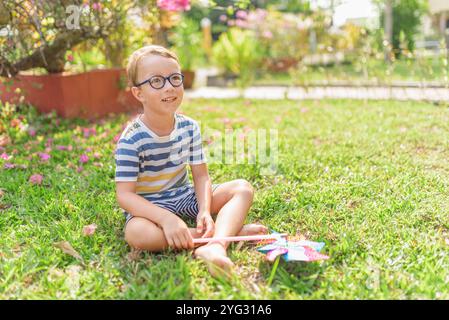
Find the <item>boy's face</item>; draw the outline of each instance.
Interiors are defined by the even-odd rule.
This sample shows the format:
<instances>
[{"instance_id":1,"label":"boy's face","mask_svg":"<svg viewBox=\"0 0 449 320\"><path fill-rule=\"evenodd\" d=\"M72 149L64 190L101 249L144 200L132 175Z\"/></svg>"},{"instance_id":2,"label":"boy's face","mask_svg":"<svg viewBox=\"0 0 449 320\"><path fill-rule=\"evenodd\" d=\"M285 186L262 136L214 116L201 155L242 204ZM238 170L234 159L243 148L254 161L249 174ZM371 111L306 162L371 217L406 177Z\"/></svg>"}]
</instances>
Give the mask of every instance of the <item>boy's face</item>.
<instances>
[{"instance_id":1,"label":"boy's face","mask_svg":"<svg viewBox=\"0 0 449 320\"><path fill-rule=\"evenodd\" d=\"M138 87L132 87L132 91L134 95L143 105L145 109L149 109L153 112L160 114L173 114L178 108L182 101L184 92L183 85L175 87L166 78L165 85L160 89L154 89L148 82ZM140 83L154 76L160 76L167 77L175 73L181 73L179 64L173 59L155 55L151 55L141 58L138 64L137 83Z\"/></svg>"}]
</instances>

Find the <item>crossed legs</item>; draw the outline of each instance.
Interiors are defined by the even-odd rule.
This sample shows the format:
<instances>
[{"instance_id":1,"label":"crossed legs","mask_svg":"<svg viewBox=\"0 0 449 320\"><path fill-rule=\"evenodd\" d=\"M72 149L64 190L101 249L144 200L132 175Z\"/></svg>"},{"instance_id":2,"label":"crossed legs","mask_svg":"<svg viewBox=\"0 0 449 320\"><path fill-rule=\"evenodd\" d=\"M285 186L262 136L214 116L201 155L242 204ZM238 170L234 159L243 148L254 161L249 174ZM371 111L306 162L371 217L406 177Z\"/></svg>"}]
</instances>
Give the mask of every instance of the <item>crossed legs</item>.
<instances>
[{"instance_id":1,"label":"crossed legs","mask_svg":"<svg viewBox=\"0 0 449 320\"><path fill-rule=\"evenodd\" d=\"M243 225L252 204L254 192L252 186L245 180L240 179L224 183L214 190L211 203L211 213L217 213L215 224L214 237L257 234L267 232L267 228L258 224L253 224ZM131 247L155 252L164 250L168 248L168 244L165 238L163 231L159 226L145 218L135 217L129 221L125 230L125 239ZM225 242L212 242L195 249L195 256L205 261L208 265L212 275L218 275L222 270L227 271L231 268L233 264L231 260L227 257L226 250L229 244ZM189 228L193 238L202 237L197 233L196 228Z\"/></svg>"}]
</instances>

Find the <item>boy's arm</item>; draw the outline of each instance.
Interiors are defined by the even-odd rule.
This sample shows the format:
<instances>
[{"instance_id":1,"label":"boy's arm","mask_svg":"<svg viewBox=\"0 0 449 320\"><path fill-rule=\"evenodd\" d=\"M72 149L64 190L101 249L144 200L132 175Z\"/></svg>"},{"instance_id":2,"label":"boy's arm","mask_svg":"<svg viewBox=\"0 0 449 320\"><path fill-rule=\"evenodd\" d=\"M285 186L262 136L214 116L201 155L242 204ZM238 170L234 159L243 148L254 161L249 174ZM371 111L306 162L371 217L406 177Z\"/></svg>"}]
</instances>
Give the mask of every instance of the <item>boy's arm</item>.
<instances>
[{"instance_id":1,"label":"boy's arm","mask_svg":"<svg viewBox=\"0 0 449 320\"><path fill-rule=\"evenodd\" d=\"M212 191L212 187L210 178L208 172L207 168L207 164L203 163L203 164L194 165L190 165L191 170L194 183L195 192L197 197L199 209L199 215L206 213L210 214L211 207Z\"/></svg>"},{"instance_id":2,"label":"boy's arm","mask_svg":"<svg viewBox=\"0 0 449 320\"><path fill-rule=\"evenodd\" d=\"M138 217L143 217L161 226L162 226L165 218L172 216L171 212L153 204L142 197L136 194L135 190L136 188L136 182L116 182L116 195L118 203L124 210L128 212L132 215Z\"/></svg>"},{"instance_id":3,"label":"boy's arm","mask_svg":"<svg viewBox=\"0 0 449 320\"><path fill-rule=\"evenodd\" d=\"M199 210L197 218L197 232L202 233L205 229L205 231L202 237L209 237L213 235L214 229L214 223L211 217L210 213L211 209L212 193L212 187L210 178L208 172L206 163L195 165L190 165L191 170L194 183L195 192L197 197Z\"/></svg>"},{"instance_id":4,"label":"boy's arm","mask_svg":"<svg viewBox=\"0 0 449 320\"><path fill-rule=\"evenodd\" d=\"M192 249L194 246L191 234L185 222L174 214L167 210L153 204L135 193L136 182L116 182L116 192L117 200L121 208L128 212L133 216L145 218L155 223L161 227L168 244L171 247L181 249Z\"/></svg>"}]
</instances>

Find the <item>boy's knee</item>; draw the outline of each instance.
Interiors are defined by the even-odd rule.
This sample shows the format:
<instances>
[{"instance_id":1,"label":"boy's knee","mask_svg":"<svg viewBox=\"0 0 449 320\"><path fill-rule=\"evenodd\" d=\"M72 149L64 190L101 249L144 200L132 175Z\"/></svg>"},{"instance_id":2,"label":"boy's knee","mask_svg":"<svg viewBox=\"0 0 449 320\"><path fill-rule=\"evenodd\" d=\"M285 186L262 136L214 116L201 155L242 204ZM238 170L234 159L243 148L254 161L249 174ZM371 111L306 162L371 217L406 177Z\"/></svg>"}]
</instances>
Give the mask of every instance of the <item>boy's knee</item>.
<instances>
[{"instance_id":1,"label":"boy's knee","mask_svg":"<svg viewBox=\"0 0 449 320\"><path fill-rule=\"evenodd\" d=\"M154 250L158 251L164 249L157 246L155 247L151 240L151 237L147 236L152 233L149 224L150 222L146 221L144 222L136 218L134 218L129 221L125 231L125 240L132 248L144 250L148 250L152 251Z\"/></svg>"},{"instance_id":2,"label":"boy's knee","mask_svg":"<svg viewBox=\"0 0 449 320\"><path fill-rule=\"evenodd\" d=\"M125 241L132 247L136 249L141 249L142 245L143 245L142 240L142 236L144 233L145 226L139 222L130 220L127 225L126 227L125 234Z\"/></svg>"},{"instance_id":3,"label":"boy's knee","mask_svg":"<svg viewBox=\"0 0 449 320\"><path fill-rule=\"evenodd\" d=\"M252 200L254 195L254 189L250 183L247 180L243 179L239 179L235 181L236 183L236 191L238 194L246 196Z\"/></svg>"}]
</instances>

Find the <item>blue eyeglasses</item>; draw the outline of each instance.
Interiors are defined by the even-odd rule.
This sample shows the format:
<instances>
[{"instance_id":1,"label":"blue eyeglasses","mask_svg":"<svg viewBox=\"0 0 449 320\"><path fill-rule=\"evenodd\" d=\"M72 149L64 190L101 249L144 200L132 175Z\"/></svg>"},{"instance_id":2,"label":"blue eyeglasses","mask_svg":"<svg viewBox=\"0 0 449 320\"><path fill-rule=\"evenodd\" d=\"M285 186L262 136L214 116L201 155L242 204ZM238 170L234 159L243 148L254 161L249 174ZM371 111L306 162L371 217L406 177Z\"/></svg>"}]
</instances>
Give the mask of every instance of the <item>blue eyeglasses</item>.
<instances>
[{"instance_id":1,"label":"blue eyeglasses","mask_svg":"<svg viewBox=\"0 0 449 320\"><path fill-rule=\"evenodd\" d=\"M142 82L135 85L137 87L138 87L148 82L152 88L157 89L161 89L165 86L167 79L173 87L178 87L182 85L183 83L184 75L180 73L174 73L166 77L165 77L158 75L152 77Z\"/></svg>"}]
</instances>

